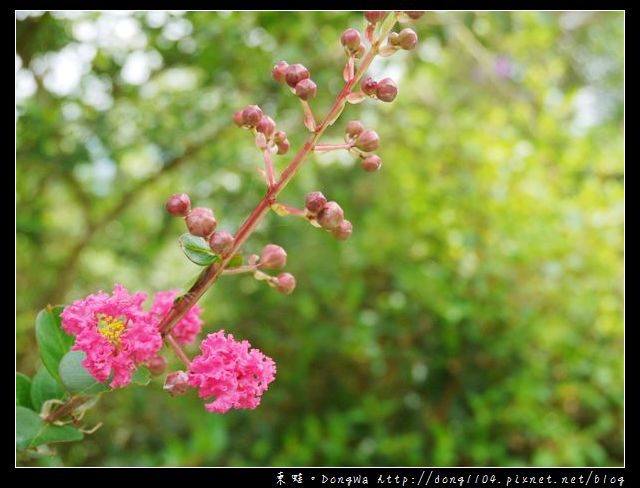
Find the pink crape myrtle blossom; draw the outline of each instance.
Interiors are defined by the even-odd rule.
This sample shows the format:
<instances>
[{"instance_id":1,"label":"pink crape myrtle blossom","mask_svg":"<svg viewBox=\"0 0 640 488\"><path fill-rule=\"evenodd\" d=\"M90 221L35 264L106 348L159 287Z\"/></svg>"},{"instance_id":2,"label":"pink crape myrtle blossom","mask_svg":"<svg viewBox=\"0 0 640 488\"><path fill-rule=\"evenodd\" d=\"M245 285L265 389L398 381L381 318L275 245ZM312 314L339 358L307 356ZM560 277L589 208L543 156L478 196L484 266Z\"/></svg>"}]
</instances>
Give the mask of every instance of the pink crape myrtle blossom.
<instances>
[{"instance_id":1,"label":"pink crape myrtle blossom","mask_svg":"<svg viewBox=\"0 0 640 488\"><path fill-rule=\"evenodd\" d=\"M255 348L250 349L250 343L245 340L241 342L236 341L231 334L225 335L224 329L209 335L201 343L200 347L202 354L193 359L189 371L189 384L199 389L199 396L206 399L215 397L215 401L205 404L206 411L218 413L225 413L232 408L241 409L255 409L260 403L262 393L268 389L268 385L275 379L276 367L274 361Z\"/></svg>"},{"instance_id":2,"label":"pink crape myrtle blossom","mask_svg":"<svg viewBox=\"0 0 640 488\"><path fill-rule=\"evenodd\" d=\"M76 301L64 309L61 315L63 329L68 333L75 336L75 342L72 349L84 351L86 355L83 365L97 381L104 382L114 373L110 385L114 388L123 387L130 383L133 372L137 365L153 357L163 345L162 337L149 314L143 311L142 304L146 299L147 294L140 292L131 294L121 284L115 284L111 295L101 291Z\"/></svg>"},{"instance_id":3,"label":"pink crape myrtle blossom","mask_svg":"<svg viewBox=\"0 0 640 488\"><path fill-rule=\"evenodd\" d=\"M203 323L200 318L202 311L200 306L194 305L175 326L171 331L171 335L175 338L178 343L186 345L193 343L197 336L201 331ZM164 291L155 293L154 302L150 308L150 313L154 321L159 324L162 319L169 313L176 297L180 294L180 290L176 289Z\"/></svg>"}]
</instances>

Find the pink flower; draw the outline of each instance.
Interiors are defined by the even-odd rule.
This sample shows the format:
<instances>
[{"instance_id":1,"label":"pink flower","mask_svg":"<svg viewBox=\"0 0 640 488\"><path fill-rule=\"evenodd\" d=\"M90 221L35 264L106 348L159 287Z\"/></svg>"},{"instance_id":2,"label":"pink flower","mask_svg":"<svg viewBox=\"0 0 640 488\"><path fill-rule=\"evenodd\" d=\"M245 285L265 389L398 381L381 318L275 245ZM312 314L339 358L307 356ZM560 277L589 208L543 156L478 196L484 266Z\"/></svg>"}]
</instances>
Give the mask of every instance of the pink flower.
<instances>
[{"instance_id":1,"label":"pink flower","mask_svg":"<svg viewBox=\"0 0 640 488\"><path fill-rule=\"evenodd\" d=\"M66 332L75 336L75 342L72 349L84 351L86 355L83 365L97 381L105 382L113 372L111 387L115 388L125 386L131 381L132 374L138 364L153 357L162 346L162 338L150 316L141 309L146 297L145 293L130 294L121 284L115 284L112 295L100 291L74 303L64 309L61 315L63 328Z\"/></svg>"},{"instance_id":2,"label":"pink flower","mask_svg":"<svg viewBox=\"0 0 640 488\"><path fill-rule=\"evenodd\" d=\"M175 326L171 331L171 334L179 344L188 344L192 343L200 332L202 328L203 323L200 317L202 310L198 305L194 305L180 321ZM149 312L153 320L157 323L170 311L175 299L181 291L177 289L162 291L155 294L154 302Z\"/></svg>"},{"instance_id":3,"label":"pink flower","mask_svg":"<svg viewBox=\"0 0 640 488\"><path fill-rule=\"evenodd\" d=\"M204 398L216 397L214 401L205 405L206 410L210 412L225 413L231 408L242 409L255 409L260 403L262 393L268 389L268 384L275 380L276 366L274 361L257 349L249 349L251 345L245 340L241 342L235 341L231 334L225 336L224 329L209 335L201 343L200 347L202 354L193 359L189 372L189 385L199 388L199 397Z\"/></svg>"}]
</instances>

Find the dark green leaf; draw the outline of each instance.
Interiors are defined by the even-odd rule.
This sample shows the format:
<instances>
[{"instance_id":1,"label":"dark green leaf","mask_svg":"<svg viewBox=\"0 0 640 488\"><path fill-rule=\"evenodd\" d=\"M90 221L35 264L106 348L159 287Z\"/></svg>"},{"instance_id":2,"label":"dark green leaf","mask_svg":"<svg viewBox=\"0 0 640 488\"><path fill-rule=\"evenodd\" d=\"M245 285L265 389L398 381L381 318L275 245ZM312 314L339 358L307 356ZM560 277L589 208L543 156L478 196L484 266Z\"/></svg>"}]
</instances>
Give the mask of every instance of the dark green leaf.
<instances>
[{"instance_id":1,"label":"dark green leaf","mask_svg":"<svg viewBox=\"0 0 640 488\"><path fill-rule=\"evenodd\" d=\"M16 373L16 404L28 408L32 408L31 400L30 396L31 384L31 379L27 376L21 373Z\"/></svg>"},{"instance_id":2,"label":"dark green leaf","mask_svg":"<svg viewBox=\"0 0 640 488\"><path fill-rule=\"evenodd\" d=\"M44 365L52 376L59 382L58 365L61 359L67 352L70 348L73 342L73 337L65 333L61 328L61 323L60 314L63 310L62 306L53 307L49 306L39 312L36 319L36 337L42 361Z\"/></svg>"},{"instance_id":3,"label":"dark green leaf","mask_svg":"<svg viewBox=\"0 0 640 488\"><path fill-rule=\"evenodd\" d=\"M28 444L28 447L35 447L44 444L59 442L63 442L78 441L83 439L84 435L80 430L68 425L62 426L58 426L45 423L39 431L36 436L33 437Z\"/></svg>"},{"instance_id":4,"label":"dark green leaf","mask_svg":"<svg viewBox=\"0 0 640 488\"><path fill-rule=\"evenodd\" d=\"M36 411L40 411L43 405L47 400L56 399L62 399L66 393L62 387L47 370L46 368L41 367L33 378L31 384L30 396L32 405Z\"/></svg>"},{"instance_id":5,"label":"dark green leaf","mask_svg":"<svg viewBox=\"0 0 640 488\"><path fill-rule=\"evenodd\" d=\"M19 449L24 449L28 447L30 442L35 438L42 429L44 425L44 422L38 414L32 410L22 406L16 406L16 447Z\"/></svg>"},{"instance_id":6,"label":"dark green leaf","mask_svg":"<svg viewBox=\"0 0 640 488\"><path fill-rule=\"evenodd\" d=\"M186 233L179 237L179 241L183 251L187 258L196 264L202 266L208 266L217 261L220 258L212 252L204 238L191 235L191 234Z\"/></svg>"},{"instance_id":7,"label":"dark green leaf","mask_svg":"<svg viewBox=\"0 0 640 488\"><path fill-rule=\"evenodd\" d=\"M60 362L59 369L60 376L65 387L70 392L77 395L92 395L100 393L109 389L107 383L98 382L84 367L82 364L87 355L82 351L70 351L64 356Z\"/></svg>"},{"instance_id":8,"label":"dark green leaf","mask_svg":"<svg viewBox=\"0 0 640 488\"><path fill-rule=\"evenodd\" d=\"M147 368L139 367L134 373L132 377L132 382L141 385L147 385L150 381L151 377L150 372Z\"/></svg>"}]
</instances>

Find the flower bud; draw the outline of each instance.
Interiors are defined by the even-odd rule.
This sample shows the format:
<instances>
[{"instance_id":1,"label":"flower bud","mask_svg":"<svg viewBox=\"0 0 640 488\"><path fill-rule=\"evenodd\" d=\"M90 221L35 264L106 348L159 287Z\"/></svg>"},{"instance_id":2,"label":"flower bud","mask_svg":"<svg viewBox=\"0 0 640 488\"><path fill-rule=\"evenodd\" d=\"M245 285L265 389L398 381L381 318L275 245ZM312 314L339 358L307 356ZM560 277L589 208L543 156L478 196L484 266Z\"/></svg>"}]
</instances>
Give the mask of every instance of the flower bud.
<instances>
[{"instance_id":1,"label":"flower bud","mask_svg":"<svg viewBox=\"0 0 640 488\"><path fill-rule=\"evenodd\" d=\"M391 32L388 36L387 41L388 39L388 44L392 45L393 46L398 46L399 44L399 33L395 32Z\"/></svg>"},{"instance_id":2,"label":"flower bud","mask_svg":"<svg viewBox=\"0 0 640 488\"><path fill-rule=\"evenodd\" d=\"M366 50L366 46L364 44L360 44L360 45L356 51L355 50L354 57L357 59L361 58L364 54Z\"/></svg>"},{"instance_id":3,"label":"flower bud","mask_svg":"<svg viewBox=\"0 0 640 488\"><path fill-rule=\"evenodd\" d=\"M374 94L375 94L376 88L378 83L370 76L366 78L361 82L361 89L366 95L370 96Z\"/></svg>"},{"instance_id":4,"label":"flower bud","mask_svg":"<svg viewBox=\"0 0 640 488\"><path fill-rule=\"evenodd\" d=\"M395 83L391 78L385 78L379 81L376 88L376 97L380 100L384 102L391 102L396 98L398 91L397 85Z\"/></svg>"},{"instance_id":5,"label":"flower bud","mask_svg":"<svg viewBox=\"0 0 640 488\"><path fill-rule=\"evenodd\" d=\"M168 213L174 216L178 217L182 217L186 216L189 211L191 204L189 196L185 193L176 193L169 198L166 203L166 209Z\"/></svg>"},{"instance_id":6,"label":"flower bud","mask_svg":"<svg viewBox=\"0 0 640 488\"><path fill-rule=\"evenodd\" d=\"M188 230L193 235L202 237L206 237L213 232L217 224L213 211L208 208L198 207L189 212L185 219Z\"/></svg>"},{"instance_id":7,"label":"flower bud","mask_svg":"<svg viewBox=\"0 0 640 488\"><path fill-rule=\"evenodd\" d=\"M337 228L340 225L344 218L344 213L341 207L334 201L329 201L325 205L318 215L317 222L324 228L330 230Z\"/></svg>"},{"instance_id":8,"label":"flower bud","mask_svg":"<svg viewBox=\"0 0 640 488\"><path fill-rule=\"evenodd\" d=\"M339 226L331 231L332 235L339 240L346 240L351 236L353 228L351 222L345 219L341 222Z\"/></svg>"},{"instance_id":9,"label":"flower bud","mask_svg":"<svg viewBox=\"0 0 640 488\"><path fill-rule=\"evenodd\" d=\"M359 47L361 42L360 33L356 29L350 28L343 32L340 39L342 44L348 51L353 52L357 51Z\"/></svg>"},{"instance_id":10,"label":"flower bud","mask_svg":"<svg viewBox=\"0 0 640 488\"><path fill-rule=\"evenodd\" d=\"M411 50L415 48L417 44L418 39L417 35L414 30L409 28L404 28L406 29L401 30L398 37L398 45L403 49L407 50Z\"/></svg>"},{"instance_id":11,"label":"flower bud","mask_svg":"<svg viewBox=\"0 0 640 488\"><path fill-rule=\"evenodd\" d=\"M305 198L305 208L311 213L315 215L321 211L327 203L327 199L322 193L318 191L314 191L307 194Z\"/></svg>"},{"instance_id":12,"label":"flower bud","mask_svg":"<svg viewBox=\"0 0 640 488\"><path fill-rule=\"evenodd\" d=\"M272 77L277 81L281 83L285 83L286 74L289 64L285 61L281 61L276 64L272 70Z\"/></svg>"},{"instance_id":13,"label":"flower bud","mask_svg":"<svg viewBox=\"0 0 640 488\"><path fill-rule=\"evenodd\" d=\"M287 137L285 132L283 131L276 131L274 135L274 141L276 144L284 141L287 140Z\"/></svg>"},{"instance_id":14,"label":"flower bud","mask_svg":"<svg viewBox=\"0 0 640 488\"><path fill-rule=\"evenodd\" d=\"M209 244L211 249L215 254L222 255L228 253L231 249L233 245L234 239L232 234L225 230L218 230L220 231L213 232L209 238Z\"/></svg>"},{"instance_id":15,"label":"flower bud","mask_svg":"<svg viewBox=\"0 0 640 488\"><path fill-rule=\"evenodd\" d=\"M162 374L165 370L167 365L167 359L163 356L159 355L155 355L146 362L148 368L153 375L158 375Z\"/></svg>"},{"instance_id":16,"label":"flower bud","mask_svg":"<svg viewBox=\"0 0 640 488\"><path fill-rule=\"evenodd\" d=\"M358 137L356 141L356 147L365 152L371 152L376 150L379 146L379 136L375 131L371 130L364 130Z\"/></svg>"},{"instance_id":17,"label":"flower bud","mask_svg":"<svg viewBox=\"0 0 640 488\"><path fill-rule=\"evenodd\" d=\"M286 82L291 88L295 88L296 86L301 80L309 78L310 76L309 70L301 64L294 64L287 67L285 78Z\"/></svg>"},{"instance_id":18,"label":"flower bud","mask_svg":"<svg viewBox=\"0 0 640 488\"><path fill-rule=\"evenodd\" d=\"M259 123L263 115L262 110L256 105L250 105L245 108L242 112L242 117L244 125L254 127Z\"/></svg>"},{"instance_id":19,"label":"flower bud","mask_svg":"<svg viewBox=\"0 0 640 488\"><path fill-rule=\"evenodd\" d=\"M294 290L296 286L296 282L295 277L291 274L286 272L278 275L274 280L275 285L277 290L281 293L287 295L291 294Z\"/></svg>"},{"instance_id":20,"label":"flower bud","mask_svg":"<svg viewBox=\"0 0 640 488\"><path fill-rule=\"evenodd\" d=\"M176 371L167 375L163 389L172 396L178 396L182 395L186 393L190 387L189 382L188 384L189 377L187 373L183 371Z\"/></svg>"},{"instance_id":21,"label":"flower bud","mask_svg":"<svg viewBox=\"0 0 640 488\"><path fill-rule=\"evenodd\" d=\"M263 115L256 127L257 131L263 134L268 138L274 133L276 128L276 124L272 118L268 116Z\"/></svg>"},{"instance_id":22,"label":"flower bud","mask_svg":"<svg viewBox=\"0 0 640 488\"><path fill-rule=\"evenodd\" d=\"M345 129L345 134L347 138L352 139L356 139L364 130L363 124L359 121L349 121Z\"/></svg>"},{"instance_id":23,"label":"flower bud","mask_svg":"<svg viewBox=\"0 0 640 488\"><path fill-rule=\"evenodd\" d=\"M295 90L296 96L305 101L316 96L317 88L315 82L308 78L303 79L295 85Z\"/></svg>"},{"instance_id":24,"label":"flower bud","mask_svg":"<svg viewBox=\"0 0 640 488\"><path fill-rule=\"evenodd\" d=\"M243 112L244 111L240 110L236 112L235 112L233 116L233 120L234 122L238 127L242 127L244 125Z\"/></svg>"},{"instance_id":25,"label":"flower bud","mask_svg":"<svg viewBox=\"0 0 640 488\"><path fill-rule=\"evenodd\" d=\"M364 15L367 21L373 24L377 23L378 22L384 18L386 14L386 11L366 11L365 10Z\"/></svg>"},{"instance_id":26,"label":"flower bud","mask_svg":"<svg viewBox=\"0 0 640 488\"><path fill-rule=\"evenodd\" d=\"M260 265L265 268L270 269L281 269L286 265L287 255L286 251L280 246L272 244L267 244L264 248L261 255L260 261Z\"/></svg>"},{"instance_id":27,"label":"flower bud","mask_svg":"<svg viewBox=\"0 0 640 488\"><path fill-rule=\"evenodd\" d=\"M380 157L374 154L372 154L363 159L361 163L363 169L368 172L373 172L378 170L382 166L382 161Z\"/></svg>"},{"instance_id":28,"label":"flower bud","mask_svg":"<svg viewBox=\"0 0 640 488\"><path fill-rule=\"evenodd\" d=\"M409 17L414 20L416 20L423 16L426 13L423 11L405 11L405 14Z\"/></svg>"},{"instance_id":29,"label":"flower bud","mask_svg":"<svg viewBox=\"0 0 640 488\"><path fill-rule=\"evenodd\" d=\"M286 154L288 152L290 145L288 139L285 138L285 139L281 141L276 143L277 147L277 154L280 155Z\"/></svg>"}]
</instances>

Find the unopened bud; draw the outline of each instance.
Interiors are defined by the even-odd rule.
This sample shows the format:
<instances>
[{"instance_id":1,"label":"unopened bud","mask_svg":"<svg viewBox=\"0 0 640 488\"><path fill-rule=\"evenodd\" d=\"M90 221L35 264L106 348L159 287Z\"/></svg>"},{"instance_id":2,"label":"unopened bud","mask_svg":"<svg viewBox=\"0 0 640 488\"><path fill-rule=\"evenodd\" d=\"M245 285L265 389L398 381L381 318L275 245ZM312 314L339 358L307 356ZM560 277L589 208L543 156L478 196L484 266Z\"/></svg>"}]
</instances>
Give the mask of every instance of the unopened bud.
<instances>
[{"instance_id":1,"label":"unopened bud","mask_svg":"<svg viewBox=\"0 0 640 488\"><path fill-rule=\"evenodd\" d=\"M398 41L398 45L403 49L407 50L411 50L415 48L417 44L418 40L417 34L414 30L409 28L404 28L406 29L401 30L399 34Z\"/></svg>"},{"instance_id":2,"label":"unopened bud","mask_svg":"<svg viewBox=\"0 0 640 488\"><path fill-rule=\"evenodd\" d=\"M183 371L176 371L167 375L163 389L172 396L179 396L185 394L189 390L190 386L188 382L189 378L188 374Z\"/></svg>"},{"instance_id":3,"label":"unopened bud","mask_svg":"<svg viewBox=\"0 0 640 488\"><path fill-rule=\"evenodd\" d=\"M270 269L279 269L283 268L286 264L287 258L287 254L285 250L280 246L272 244L269 244L264 247L260 260L260 265L265 268Z\"/></svg>"},{"instance_id":4,"label":"unopened bud","mask_svg":"<svg viewBox=\"0 0 640 488\"><path fill-rule=\"evenodd\" d=\"M272 118L268 116L263 115L256 127L257 131L263 134L268 138L274 133L276 128L276 124Z\"/></svg>"},{"instance_id":5,"label":"unopened bud","mask_svg":"<svg viewBox=\"0 0 640 488\"><path fill-rule=\"evenodd\" d=\"M361 41L360 33L356 29L350 28L343 32L340 39L342 44L348 51L352 52L356 52L360 45Z\"/></svg>"},{"instance_id":6,"label":"unopened bud","mask_svg":"<svg viewBox=\"0 0 640 488\"><path fill-rule=\"evenodd\" d=\"M274 142L278 143L287 140L287 137L285 132L283 131L276 131L274 135Z\"/></svg>"},{"instance_id":7,"label":"unopened bud","mask_svg":"<svg viewBox=\"0 0 640 488\"><path fill-rule=\"evenodd\" d=\"M365 45L361 43L357 50L355 51L354 56L357 59L361 58L364 54L366 51L366 47Z\"/></svg>"},{"instance_id":8,"label":"unopened bud","mask_svg":"<svg viewBox=\"0 0 640 488\"><path fill-rule=\"evenodd\" d=\"M317 91L317 87L314 81L308 78L303 79L295 85L295 90L296 96L305 101L315 97Z\"/></svg>"},{"instance_id":9,"label":"unopened bud","mask_svg":"<svg viewBox=\"0 0 640 488\"><path fill-rule=\"evenodd\" d=\"M188 230L193 235L203 237L209 236L214 230L217 224L213 211L208 208L198 207L189 212L185 219Z\"/></svg>"},{"instance_id":10,"label":"unopened bud","mask_svg":"<svg viewBox=\"0 0 640 488\"><path fill-rule=\"evenodd\" d=\"M353 229L351 222L345 219L341 222L339 226L331 231L332 235L339 240L346 240L351 236Z\"/></svg>"},{"instance_id":11,"label":"unopened bud","mask_svg":"<svg viewBox=\"0 0 640 488\"><path fill-rule=\"evenodd\" d=\"M424 15L426 13L423 11L405 11L405 14L407 14L407 16L414 20L418 19Z\"/></svg>"},{"instance_id":12,"label":"unopened bud","mask_svg":"<svg viewBox=\"0 0 640 488\"><path fill-rule=\"evenodd\" d=\"M240 127L244 126L243 111L241 110L238 111L233 114L233 120L236 125Z\"/></svg>"},{"instance_id":13,"label":"unopened bud","mask_svg":"<svg viewBox=\"0 0 640 488\"><path fill-rule=\"evenodd\" d=\"M399 33L395 32L391 32L388 36L387 40L390 45L397 46L399 45Z\"/></svg>"},{"instance_id":14,"label":"unopened bud","mask_svg":"<svg viewBox=\"0 0 640 488\"><path fill-rule=\"evenodd\" d=\"M377 23L378 22L384 18L386 14L386 11L366 11L365 10L364 15L367 21L373 24Z\"/></svg>"},{"instance_id":15,"label":"unopened bud","mask_svg":"<svg viewBox=\"0 0 640 488\"><path fill-rule=\"evenodd\" d=\"M397 86L394 81L390 78L385 78L379 81L376 88L376 97L380 100L384 102L390 102L394 100L398 94L398 90Z\"/></svg>"},{"instance_id":16,"label":"unopened bud","mask_svg":"<svg viewBox=\"0 0 640 488\"><path fill-rule=\"evenodd\" d=\"M243 122L245 126L255 127L259 123L263 115L262 110L256 105L251 105L242 110L242 116Z\"/></svg>"},{"instance_id":17,"label":"unopened bud","mask_svg":"<svg viewBox=\"0 0 640 488\"><path fill-rule=\"evenodd\" d=\"M360 134L356 140L356 147L365 152L371 152L376 150L379 146L379 136L375 131L371 130L365 130Z\"/></svg>"},{"instance_id":18,"label":"unopened bud","mask_svg":"<svg viewBox=\"0 0 640 488\"><path fill-rule=\"evenodd\" d=\"M158 375L162 374L165 370L167 365L167 360L164 356L156 355L149 359L146 363L149 370L153 375Z\"/></svg>"},{"instance_id":19,"label":"unopened bud","mask_svg":"<svg viewBox=\"0 0 640 488\"><path fill-rule=\"evenodd\" d=\"M363 124L359 121L350 121L345 128L345 134L347 138L352 139L356 139L364 130Z\"/></svg>"},{"instance_id":20,"label":"unopened bud","mask_svg":"<svg viewBox=\"0 0 640 488\"><path fill-rule=\"evenodd\" d=\"M278 275L274 280L274 282L278 291L286 295L291 294L294 290L296 286L296 282L295 277L291 274L286 272Z\"/></svg>"},{"instance_id":21,"label":"unopened bud","mask_svg":"<svg viewBox=\"0 0 640 488\"><path fill-rule=\"evenodd\" d=\"M310 213L315 215L321 211L327 203L327 199L322 193L318 191L314 191L307 194L305 198L305 207Z\"/></svg>"},{"instance_id":22,"label":"unopened bud","mask_svg":"<svg viewBox=\"0 0 640 488\"><path fill-rule=\"evenodd\" d=\"M377 86L378 83L371 77L370 76L366 78L361 82L361 88L362 92L369 96L375 94Z\"/></svg>"},{"instance_id":23,"label":"unopened bud","mask_svg":"<svg viewBox=\"0 0 640 488\"><path fill-rule=\"evenodd\" d=\"M285 78L286 82L291 88L295 88L296 86L301 80L309 78L310 76L309 70L301 64L294 64L287 67Z\"/></svg>"},{"instance_id":24,"label":"unopened bud","mask_svg":"<svg viewBox=\"0 0 640 488\"><path fill-rule=\"evenodd\" d=\"M168 212L170 214L177 217L182 217L186 216L189 211L191 204L189 196L185 193L176 193L169 198L166 203L166 209Z\"/></svg>"},{"instance_id":25,"label":"unopened bud","mask_svg":"<svg viewBox=\"0 0 640 488\"><path fill-rule=\"evenodd\" d=\"M276 142L277 148L277 154L280 155L286 154L288 152L290 145L288 139L285 138L285 139L279 142Z\"/></svg>"},{"instance_id":26,"label":"unopened bud","mask_svg":"<svg viewBox=\"0 0 640 488\"><path fill-rule=\"evenodd\" d=\"M324 228L330 230L337 228L341 223L344 219L344 213L341 207L335 201L329 201L325 205L318 215L317 222Z\"/></svg>"},{"instance_id":27,"label":"unopened bud","mask_svg":"<svg viewBox=\"0 0 640 488\"><path fill-rule=\"evenodd\" d=\"M215 254L222 255L228 253L232 249L234 241L233 235L229 232L225 230L218 230L220 231L213 232L209 238L209 244L211 249Z\"/></svg>"},{"instance_id":28,"label":"unopened bud","mask_svg":"<svg viewBox=\"0 0 640 488\"><path fill-rule=\"evenodd\" d=\"M372 154L363 159L361 163L362 167L365 171L372 172L379 170L382 164L382 161L380 157L374 154Z\"/></svg>"},{"instance_id":29,"label":"unopened bud","mask_svg":"<svg viewBox=\"0 0 640 488\"><path fill-rule=\"evenodd\" d=\"M272 75L275 80L281 83L284 83L286 78L286 74L289 64L285 61L281 61L276 64L272 70Z\"/></svg>"}]
</instances>

